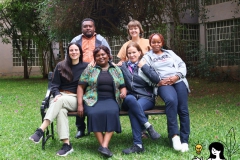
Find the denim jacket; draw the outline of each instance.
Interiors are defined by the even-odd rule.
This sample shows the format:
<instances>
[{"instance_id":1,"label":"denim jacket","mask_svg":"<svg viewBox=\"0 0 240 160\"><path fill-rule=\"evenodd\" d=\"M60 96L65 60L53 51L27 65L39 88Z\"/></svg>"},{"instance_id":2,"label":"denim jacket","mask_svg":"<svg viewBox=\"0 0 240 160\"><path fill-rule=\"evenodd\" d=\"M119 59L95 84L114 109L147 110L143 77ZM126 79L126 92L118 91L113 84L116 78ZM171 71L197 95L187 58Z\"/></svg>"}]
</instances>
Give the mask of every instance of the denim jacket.
<instances>
[{"instance_id":1,"label":"denim jacket","mask_svg":"<svg viewBox=\"0 0 240 160\"><path fill-rule=\"evenodd\" d=\"M127 88L128 94L134 95L137 98L143 97L150 100L154 102L155 100L155 96L153 93L153 88L151 84L149 84L149 82L150 80L147 81L138 74L141 72L143 74L140 68L139 69L137 65L136 67L132 72L132 73L129 71L128 66L126 62L124 62L121 67L120 67L123 73L125 82ZM145 65L145 70L151 75L152 75L153 79L157 79L159 82L159 78L157 74L153 74L151 74L156 72L147 65Z\"/></svg>"}]
</instances>

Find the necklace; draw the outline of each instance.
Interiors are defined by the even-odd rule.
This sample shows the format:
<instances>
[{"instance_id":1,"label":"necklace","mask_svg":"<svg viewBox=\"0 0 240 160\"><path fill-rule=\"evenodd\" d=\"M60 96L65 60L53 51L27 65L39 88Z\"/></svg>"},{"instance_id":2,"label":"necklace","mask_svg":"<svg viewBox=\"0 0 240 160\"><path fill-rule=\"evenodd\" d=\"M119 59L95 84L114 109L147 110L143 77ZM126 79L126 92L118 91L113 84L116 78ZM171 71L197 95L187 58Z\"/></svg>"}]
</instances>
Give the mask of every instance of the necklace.
<instances>
[{"instance_id":1,"label":"necklace","mask_svg":"<svg viewBox=\"0 0 240 160\"><path fill-rule=\"evenodd\" d=\"M106 67L101 67L102 71L107 71L109 67L109 65L108 63Z\"/></svg>"}]
</instances>

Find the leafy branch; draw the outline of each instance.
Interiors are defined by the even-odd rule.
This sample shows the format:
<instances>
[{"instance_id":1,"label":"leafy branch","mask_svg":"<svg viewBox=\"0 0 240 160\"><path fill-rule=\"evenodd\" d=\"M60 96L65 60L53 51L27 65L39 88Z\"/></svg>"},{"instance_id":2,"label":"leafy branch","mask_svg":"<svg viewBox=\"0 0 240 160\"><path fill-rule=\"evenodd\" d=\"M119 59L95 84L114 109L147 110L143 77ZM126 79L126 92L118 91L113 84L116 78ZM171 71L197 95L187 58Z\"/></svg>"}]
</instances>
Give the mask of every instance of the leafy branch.
<instances>
[{"instance_id":1,"label":"leafy branch","mask_svg":"<svg viewBox=\"0 0 240 160\"><path fill-rule=\"evenodd\" d=\"M240 149L240 143L239 146L236 142L235 131L233 127L228 131L228 132L226 136L226 140L225 142L220 140L224 145L227 153L228 160L231 160L232 156L237 153Z\"/></svg>"}]
</instances>

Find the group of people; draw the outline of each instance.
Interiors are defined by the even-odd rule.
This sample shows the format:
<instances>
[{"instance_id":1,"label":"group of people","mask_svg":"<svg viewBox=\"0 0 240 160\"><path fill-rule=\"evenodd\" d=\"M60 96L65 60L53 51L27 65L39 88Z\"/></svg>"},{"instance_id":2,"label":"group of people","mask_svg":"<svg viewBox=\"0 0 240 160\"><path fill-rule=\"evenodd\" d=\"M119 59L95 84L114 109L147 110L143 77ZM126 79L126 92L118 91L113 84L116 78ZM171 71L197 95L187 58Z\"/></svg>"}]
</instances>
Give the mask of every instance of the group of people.
<instances>
[{"instance_id":1,"label":"group of people","mask_svg":"<svg viewBox=\"0 0 240 160\"><path fill-rule=\"evenodd\" d=\"M182 59L172 51L163 49L164 39L162 35L158 33L153 34L147 39L143 39L143 30L141 24L136 20L131 20L127 27L127 32L130 40L124 44L117 55L120 60L116 65L111 61L112 57L111 50L106 40L100 35L95 33L95 25L93 19L87 18L82 21L82 34L74 38L68 46L65 60L58 63L55 69L51 86L52 96L50 100L50 105L47 111L42 124L29 139L35 143L39 143L43 136L44 131L56 117L57 123L57 130L59 137L63 142L63 146L56 154L60 156L65 156L74 151L69 139L69 124L67 115L68 111L77 111L78 115L76 119L77 133L75 137L79 138L84 136L86 126L84 122L84 115L87 115L87 126L88 132L93 132L99 143L98 151L105 156L111 157L113 154L109 149L109 143L114 132L121 133L121 126L119 118L119 111L122 109L128 111L132 130L133 140L133 145L129 148L123 150L123 154L139 153L144 151L142 140L142 135L148 133L152 140L160 139L160 134L155 130L152 124L148 120L148 118L143 111L151 109L155 106L155 98L157 94L165 101L167 121L168 135L175 150L184 152L188 151L188 143L190 131L190 124L188 108L188 97L189 87L186 78L186 66ZM180 130L178 126L178 115L180 122Z\"/></svg>"}]
</instances>

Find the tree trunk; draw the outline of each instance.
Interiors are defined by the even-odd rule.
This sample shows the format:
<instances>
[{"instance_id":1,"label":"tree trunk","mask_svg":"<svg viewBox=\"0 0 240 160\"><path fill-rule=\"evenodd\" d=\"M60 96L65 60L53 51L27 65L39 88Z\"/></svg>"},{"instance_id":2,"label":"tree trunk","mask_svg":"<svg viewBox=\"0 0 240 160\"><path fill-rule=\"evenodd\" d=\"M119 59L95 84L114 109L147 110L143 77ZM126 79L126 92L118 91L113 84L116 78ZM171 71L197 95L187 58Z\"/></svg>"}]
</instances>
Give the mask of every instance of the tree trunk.
<instances>
[{"instance_id":1,"label":"tree trunk","mask_svg":"<svg viewBox=\"0 0 240 160\"><path fill-rule=\"evenodd\" d=\"M24 56L22 58L24 65L24 79L29 79L28 68L28 63L27 65L28 59L28 58Z\"/></svg>"},{"instance_id":2,"label":"tree trunk","mask_svg":"<svg viewBox=\"0 0 240 160\"><path fill-rule=\"evenodd\" d=\"M50 67L49 71L53 71L54 70L53 61L55 64L55 60L52 58L54 57L53 54L52 43L49 43L49 50L50 52L48 64L49 64L49 69Z\"/></svg>"},{"instance_id":3,"label":"tree trunk","mask_svg":"<svg viewBox=\"0 0 240 160\"><path fill-rule=\"evenodd\" d=\"M47 77L48 73L47 74L48 71L47 63L48 64L47 62L48 58L47 57L48 51L46 51L44 52L41 48L40 52L42 65L42 74L43 78L47 78L48 76Z\"/></svg>"},{"instance_id":4,"label":"tree trunk","mask_svg":"<svg viewBox=\"0 0 240 160\"><path fill-rule=\"evenodd\" d=\"M18 45L17 41L14 42L18 51L20 54L23 61L24 73L24 79L29 79L28 68L28 62L27 64L28 60L28 54L26 54L26 44L24 40L19 39L22 44L22 48L21 50L19 43Z\"/></svg>"},{"instance_id":5,"label":"tree trunk","mask_svg":"<svg viewBox=\"0 0 240 160\"><path fill-rule=\"evenodd\" d=\"M63 42L61 40L59 43L59 49L61 57L61 60L65 59L65 56L63 46Z\"/></svg>"},{"instance_id":6,"label":"tree trunk","mask_svg":"<svg viewBox=\"0 0 240 160\"><path fill-rule=\"evenodd\" d=\"M28 56L27 52L26 43L24 39L20 42L22 42L22 49L21 54L23 62L24 70L24 79L29 79L28 68L28 62L27 64L28 60Z\"/></svg>"},{"instance_id":7,"label":"tree trunk","mask_svg":"<svg viewBox=\"0 0 240 160\"><path fill-rule=\"evenodd\" d=\"M28 68L28 60L30 57L30 63L31 61L30 67L28 71L28 76L29 78L31 73L32 67L32 59L33 61L32 53L30 51L30 47L31 39L28 38L27 44L28 42L27 47L27 53L28 57L27 58L27 63L26 61L27 65L27 70Z\"/></svg>"}]
</instances>

